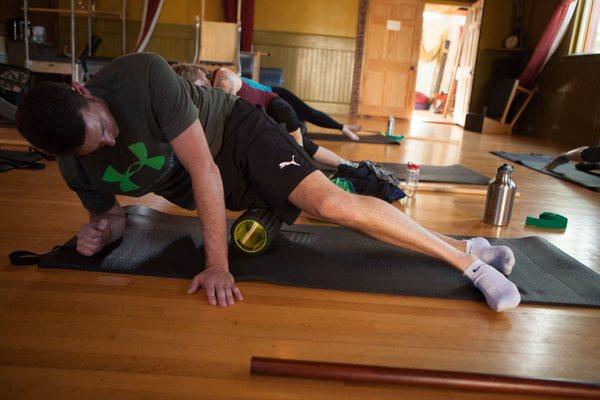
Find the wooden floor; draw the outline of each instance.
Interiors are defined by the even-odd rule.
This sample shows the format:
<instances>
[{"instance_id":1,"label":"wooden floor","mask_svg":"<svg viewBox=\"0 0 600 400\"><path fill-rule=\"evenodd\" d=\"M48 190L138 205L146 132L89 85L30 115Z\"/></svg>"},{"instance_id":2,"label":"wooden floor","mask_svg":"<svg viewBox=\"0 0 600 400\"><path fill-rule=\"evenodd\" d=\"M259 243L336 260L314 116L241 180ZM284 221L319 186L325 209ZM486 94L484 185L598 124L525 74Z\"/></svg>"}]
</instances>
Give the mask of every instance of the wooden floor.
<instances>
[{"instance_id":1,"label":"wooden floor","mask_svg":"<svg viewBox=\"0 0 600 400\"><path fill-rule=\"evenodd\" d=\"M203 295L187 296L187 281L180 280L8 266L7 253L19 249L46 251L73 235L86 216L77 199L62 182L55 163L49 163L43 171L18 170L0 174L0 258L0 397L4 399L103 399L223 399L227 398L250 399L482 399L518 397L409 387L397 387L249 376L249 360L252 355L405 367L480 372L535 377L600 381L600 309L524 305L500 315L479 302L338 292L285 287L259 283L240 283L246 301L225 310L208 306ZM446 233L511 237L540 235L594 270L600 272L600 194L518 166L514 178L520 191L510 227L497 228L481 223L484 196L420 192L415 202L398 206L424 226ZM395 131L408 133L402 147L330 142L326 145L347 158L394 162L412 161L437 165L459 163L490 176L503 161L487 153L491 150L552 153L566 149L524 138L482 135L463 131L454 125L421 123L409 127L398 124ZM524 227L525 216L551 210L569 217L569 225L565 232L547 232ZM156 197L148 196L140 199L120 199L124 204L145 204L167 212L189 214ZM385 126L385 119L361 120L365 129L382 130ZM16 138L14 132L4 129L0 137Z\"/></svg>"}]
</instances>

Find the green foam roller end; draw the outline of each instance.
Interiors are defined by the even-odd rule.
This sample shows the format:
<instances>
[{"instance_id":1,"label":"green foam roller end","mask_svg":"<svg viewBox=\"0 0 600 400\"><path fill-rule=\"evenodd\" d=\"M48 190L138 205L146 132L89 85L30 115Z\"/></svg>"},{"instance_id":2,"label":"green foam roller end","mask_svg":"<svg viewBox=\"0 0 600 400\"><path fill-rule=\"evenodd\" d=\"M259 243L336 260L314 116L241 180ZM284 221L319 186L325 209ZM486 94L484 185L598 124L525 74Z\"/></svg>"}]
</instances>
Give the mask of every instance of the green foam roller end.
<instances>
[{"instance_id":1,"label":"green foam roller end","mask_svg":"<svg viewBox=\"0 0 600 400\"><path fill-rule=\"evenodd\" d=\"M347 192L352 193L356 193L356 191L354 185L348 180L344 178L339 178L339 177L331 180L334 184L342 189Z\"/></svg>"}]
</instances>

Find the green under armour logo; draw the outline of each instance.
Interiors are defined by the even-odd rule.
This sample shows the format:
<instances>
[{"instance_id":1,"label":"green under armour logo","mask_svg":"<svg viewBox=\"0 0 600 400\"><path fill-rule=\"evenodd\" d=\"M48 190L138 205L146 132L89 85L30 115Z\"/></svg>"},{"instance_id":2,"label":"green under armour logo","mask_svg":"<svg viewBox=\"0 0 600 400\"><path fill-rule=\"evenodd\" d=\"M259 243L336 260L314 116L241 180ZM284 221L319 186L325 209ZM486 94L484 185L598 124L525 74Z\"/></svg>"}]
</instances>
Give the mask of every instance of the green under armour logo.
<instances>
[{"instance_id":1,"label":"green under armour logo","mask_svg":"<svg viewBox=\"0 0 600 400\"><path fill-rule=\"evenodd\" d=\"M128 146L131 151L138 159L138 161L132 164L127 168L126 172L122 174L111 165L107 167L103 175L103 181L112 183L119 182L121 191L126 192L133 191L140 187L131 181L131 177L145 166L158 170L162 168L165 162L165 156L157 156L148 158L147 149L143 142L139 142Z\"/></svg>"}]
</instances>

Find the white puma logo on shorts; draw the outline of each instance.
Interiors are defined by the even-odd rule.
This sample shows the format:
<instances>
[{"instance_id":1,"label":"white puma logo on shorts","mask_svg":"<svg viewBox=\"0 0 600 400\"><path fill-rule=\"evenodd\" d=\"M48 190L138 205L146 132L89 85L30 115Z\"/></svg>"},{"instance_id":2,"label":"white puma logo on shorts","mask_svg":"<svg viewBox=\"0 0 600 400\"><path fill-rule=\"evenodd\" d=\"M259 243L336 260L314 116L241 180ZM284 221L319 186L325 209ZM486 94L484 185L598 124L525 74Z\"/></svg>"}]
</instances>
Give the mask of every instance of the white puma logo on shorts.
<instances>
[{"instance_id":1,"label":"white puma logo on shorts","mask_svg":"<svg viewBox=\"0 0 600 400\"><path fill-rule=\"evenodd\" d=\"M292 155L292 160L288 162L283 162L279 163L280 170L290 165L300 166L300 164L296 163L294 157L295 159L295 155Z\"/></svg>"}]
</instances>

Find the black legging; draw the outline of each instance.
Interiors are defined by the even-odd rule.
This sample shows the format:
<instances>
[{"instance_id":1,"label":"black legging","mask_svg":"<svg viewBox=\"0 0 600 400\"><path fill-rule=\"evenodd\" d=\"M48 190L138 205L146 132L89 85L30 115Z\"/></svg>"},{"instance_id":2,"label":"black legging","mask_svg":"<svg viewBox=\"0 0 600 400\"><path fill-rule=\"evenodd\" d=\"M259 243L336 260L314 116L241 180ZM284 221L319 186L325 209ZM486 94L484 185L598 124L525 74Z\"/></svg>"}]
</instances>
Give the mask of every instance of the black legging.
<instances>
[{"instance_id":1,"label":"black legging","mask_svg":"<svg viewBox=\"0 0 600 400\"><path fill-rule=\"evenodd\" d=\"M270 117L278 123L282 123L286 125L286 130L291 133L301 127L302 137L303 135L303 145L304 149L310 157L313 157L319 147L306 135L306 130L302 122L297 115L295 111L289 103L280 97L276 97L270 102L265 111Z\"/></svg>"},{"instance_id":2,"label":"black legging","mask_svg":"<svg viewBox=\"0 0 600 400\"><path fill-rule=\"evenodd\" d=\"M600 145L596 146L591 146L581 152L581 158L586 162L600 162Z\"/></svg>"},{"instance_id":3,"label":"black legging","mask_svg":"<svg viewBox=\"0 0 600 400\"><path fill-rule=\"evenodd\" d=\"M309 106L294 94L285 88L273 86L272 91L277 94L291 105L299 118L303 121L308 122L321 127L341 130L343 129L343 125L333 119L325 113L314 109Z\"/></svg>"}]
</instances>

